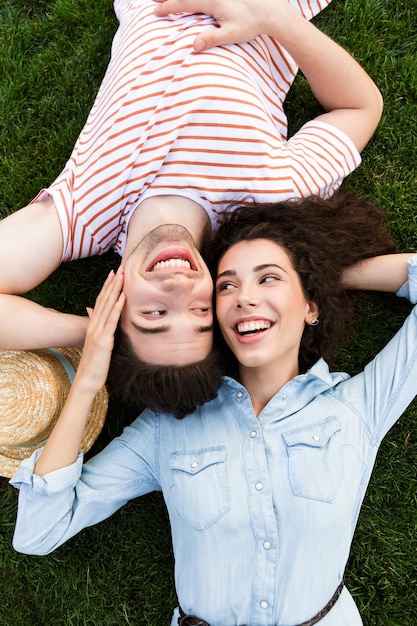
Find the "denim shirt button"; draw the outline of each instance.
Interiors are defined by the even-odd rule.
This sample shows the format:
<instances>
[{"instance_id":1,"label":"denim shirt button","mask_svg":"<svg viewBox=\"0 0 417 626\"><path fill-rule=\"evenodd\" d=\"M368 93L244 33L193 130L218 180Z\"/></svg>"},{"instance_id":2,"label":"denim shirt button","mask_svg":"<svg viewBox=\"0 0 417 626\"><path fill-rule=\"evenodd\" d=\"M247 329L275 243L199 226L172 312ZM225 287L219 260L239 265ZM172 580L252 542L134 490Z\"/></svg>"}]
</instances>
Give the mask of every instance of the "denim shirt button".
<instances>
[{"instance_id":1,"label":"denim shirt button","mask_svg":"<svg viewBox=\"0 0 417 626\"><path fill-rule=\"evenodd\" d=\"M263 542L263 546L265 550L269 550L271 548L271 544L270 541L267 540Z\"/></svg>"},{"instance_id":2,"label":"denim shirt button","mask_svg":"<svg viewBox=\"0 0 417 626\"><path fill-rule=\"evenodd\" d=\"M199 464L198 463L197 461L194 461L191 465L192 468L195 469L197 468Z\"/></svg>"},{"instance_id":3,"label":"denim shirt button","mask_svg":"<svg viewBox=\"0 0 417 626\"><path fill-rule=\"evenodd\" d=\"M318 435L314 435L313 438L313 440L317 442L320 441L320 437Z\"/></svg>"},{"instance_id":4,"label":"denim shirt button","mask_svg":"<svg viewBox=\"0 0 417 626\"><path fill-rule=\"evenodd\" d=\"M284 393L281 397L282 400L285 401L287 400L287 395L285 394Z\"/></svg>"},{"instance_id":5,"label":"denim shirt button","mask_svg":"<svg viewBox=\"0 0 417 626\"><path fill-rule=\"evenodd\" d=\"M253 430L250 433L250 437L253 438L255 438L257 436L257 432Z\"/></svg>"},{"instance_id":6,"label":"denim shirt button","mask_svg":"<svg viewBox=\"0 0 417 626\"><path fill-rule=\"evenodd\" d=\"M243 397L243 393L244 392L241 391L237 392L237 396L238 398L242 398Z\"/></svg>"},{"instance_id":7,"label":"denim shirt button","mask_svg":"<svg viewBox=\"0 0 417 626\"><path fill-rule=\"evenodd\" d=\"M263 484L260 482L259 482L255 484L255 488L257 491L261 491L263 488Z\"/></svg>"},{"instance_id":8,"label":"denim shirt button","mask_svg":"<svg viewBox=\"0 0 417 626\"><path fill-rule=\"evenodd\" d=\"M263 609L267 609L269 605L267 601L266 600L262 600L260 603L261 608Z\"/></svg>"}]
</instances>

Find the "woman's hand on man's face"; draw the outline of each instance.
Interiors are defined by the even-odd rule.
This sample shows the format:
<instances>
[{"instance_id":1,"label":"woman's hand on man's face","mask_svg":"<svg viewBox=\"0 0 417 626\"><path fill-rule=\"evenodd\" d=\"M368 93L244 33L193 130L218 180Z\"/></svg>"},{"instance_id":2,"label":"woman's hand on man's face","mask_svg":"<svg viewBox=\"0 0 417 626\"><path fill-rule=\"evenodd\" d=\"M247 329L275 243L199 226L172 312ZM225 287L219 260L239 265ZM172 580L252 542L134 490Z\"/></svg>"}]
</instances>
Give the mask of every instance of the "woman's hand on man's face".
<instances>
[{"instance_id":1,"label":"woman's hand on man's face","mask_svg":"<svg viewBox=\"0 0 417 626\"><path fill-rule=\"evenodd\" d=\"M89 320L82 356L76 374L78 380L82 377L86 384L96 391L100 390L106 381L109 366L114 342L114 336L125 300L123 290L123 270L121 266L116 273L111 271L104 284L96 300L94 308L87 308Z\"/></svg>"}]
</instances>

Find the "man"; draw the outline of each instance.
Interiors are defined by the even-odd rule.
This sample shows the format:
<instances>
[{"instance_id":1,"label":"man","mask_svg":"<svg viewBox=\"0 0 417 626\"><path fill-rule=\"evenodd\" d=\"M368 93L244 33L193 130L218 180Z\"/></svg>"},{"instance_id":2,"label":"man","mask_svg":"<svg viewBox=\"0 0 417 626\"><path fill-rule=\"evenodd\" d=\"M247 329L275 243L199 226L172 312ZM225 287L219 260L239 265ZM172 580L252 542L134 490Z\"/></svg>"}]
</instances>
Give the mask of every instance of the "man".
<instances>
[{"instance_id":1,"label":"man","mask_svg":"<svg viewBox=\"0 0 417 626\"><path fill-rule=\"evenodd\" d=\"M0 277L1 349L20 349L83 344L88 318L48 310L20 296L48 277L62 261L100 254L113 247L122 257L126 302L119 327L136 359L155 368L180 368L203 361L210 351L212 318L210 277L198 251L204 232L216 224L218 211L249 195L262 202L318 193L329 196L361 161L359 155L374 131L381 116L382 100L376 86L350 55L308 22L324 5L294 1L295 8L285 0L265 2L219 0L207 4L205 0L169 0L157 6L150 0L115 0L115 8L120 24L112 46L112 57L91 113L61 176L31 204L0 222L0 267L5 268ZM283 102L299 67L325 111L287 141Z\"/></svg>"}]
</instances>

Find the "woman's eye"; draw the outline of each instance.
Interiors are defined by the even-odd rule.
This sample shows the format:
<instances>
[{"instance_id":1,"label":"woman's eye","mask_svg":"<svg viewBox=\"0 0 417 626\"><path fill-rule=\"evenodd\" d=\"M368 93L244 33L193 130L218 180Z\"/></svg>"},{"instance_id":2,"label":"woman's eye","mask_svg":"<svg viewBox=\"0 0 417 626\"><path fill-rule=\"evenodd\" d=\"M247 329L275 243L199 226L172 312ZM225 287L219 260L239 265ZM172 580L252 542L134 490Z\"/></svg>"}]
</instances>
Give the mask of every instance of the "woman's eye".
<instances>
[{"instance_id":1,"label":"woman's eye","mask_svg":"<svg viewBox=\"0 0 417 626\"><path fill-rule=\"evenodd\" d=\"M280 279L278 276L274 275L269 275L262 277L262 279L260 281L261 285L263 283L267 283L275 281L279 281Z\"/></svg>"},{"instance_id":2,"label":"woman's eye","mask_svg":"<svg viewBox=\"0 0 417 626\"><path fill-rule=\"evenodd\" d=\"M167 311L161 310L154 310L152 311L143 311L143 315L154 317L159 317L163 316L166 312Z\"/></svg>"},{"instance_id":3,"label":"woman's eye","mask_svg":"<svg viewBox=\"0 0 417 626\"><path fill-rule=\"evenodd\" d=\"M233 284L228 282L226 283L220 283L216 285L216 290L218 293L224 291L229 290L233 288Z\"/></svg>"}]
</instances>

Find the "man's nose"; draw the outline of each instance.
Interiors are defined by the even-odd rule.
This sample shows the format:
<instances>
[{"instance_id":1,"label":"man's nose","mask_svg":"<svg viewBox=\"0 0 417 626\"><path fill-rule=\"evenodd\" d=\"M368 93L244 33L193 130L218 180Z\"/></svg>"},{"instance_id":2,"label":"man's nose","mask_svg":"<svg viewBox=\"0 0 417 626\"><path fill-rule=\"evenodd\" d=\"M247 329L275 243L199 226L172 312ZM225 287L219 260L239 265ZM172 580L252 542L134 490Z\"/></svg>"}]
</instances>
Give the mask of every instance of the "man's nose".
<instances>
[{"instance_id":1,"label":"man's nose","mask_svg":"<svg viewBox=\"0 0 417 626\"><path fill-rule=\"evenodd\" d=\"M191 289L193 285L193 281L191 277L189 277L183 273L178 273L165 278L162 282L162 287L165 291L170 292L176 292L180 294L188 293Z\"/></svg>"}]
</instances>

